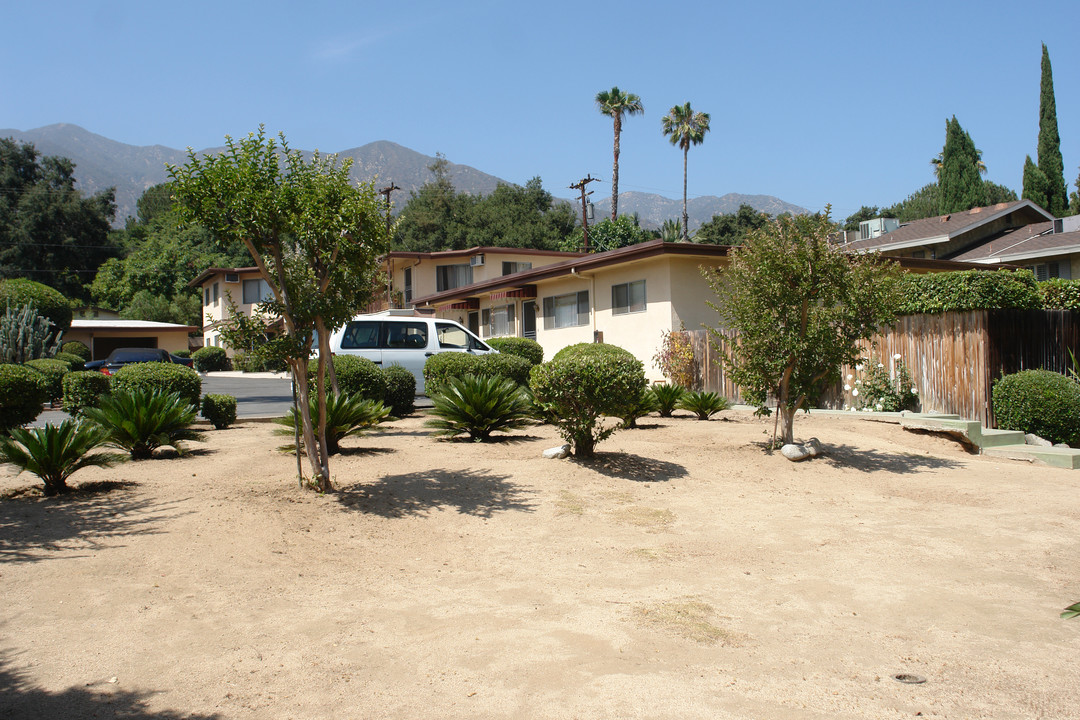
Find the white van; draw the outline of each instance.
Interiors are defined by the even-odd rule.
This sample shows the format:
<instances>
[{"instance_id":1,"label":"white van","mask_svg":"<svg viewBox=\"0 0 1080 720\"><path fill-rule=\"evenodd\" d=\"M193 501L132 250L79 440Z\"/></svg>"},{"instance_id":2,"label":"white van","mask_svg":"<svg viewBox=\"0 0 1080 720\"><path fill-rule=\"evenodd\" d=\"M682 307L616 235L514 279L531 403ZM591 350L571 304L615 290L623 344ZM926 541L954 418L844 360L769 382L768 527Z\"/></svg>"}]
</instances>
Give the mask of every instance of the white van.
<instances>
[{"instance_id":1,"label":"white van","mask_svg":"<svg viewBox=\"0 0 1080 720\"><path fill-rule=\"evenodd\" d=\"M440 352L465 352L475 354L497 353L458 322L430 317L398 316L383 314L359 315L331 335L329 342L331 351L337 355L354 355L367 358L383 368L398 364L409 370L416 377L416 394L423 394L425 387L423 368L428 358Z\"/></svg>"}]
</instances>

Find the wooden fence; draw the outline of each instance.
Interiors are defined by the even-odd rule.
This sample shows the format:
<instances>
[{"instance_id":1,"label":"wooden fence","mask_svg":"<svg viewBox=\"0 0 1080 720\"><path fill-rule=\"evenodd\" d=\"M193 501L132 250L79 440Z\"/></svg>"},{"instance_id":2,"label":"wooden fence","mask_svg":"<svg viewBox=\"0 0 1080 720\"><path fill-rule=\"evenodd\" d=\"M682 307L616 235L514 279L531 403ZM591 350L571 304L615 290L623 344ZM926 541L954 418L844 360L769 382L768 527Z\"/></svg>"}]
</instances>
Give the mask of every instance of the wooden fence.
<instances>
[{"instance_id":1,"label":"wooden fence","mask_svg":"<svg viewBox=\"0 0 1080 720\"><path fill-rule=\"evenodd\" d=\"M872 363L882 363L889 369L895 368L894 356L898 354L911 372L921 400L921 410L957 414L964 418L978 420L988 427L995 427L992 406L992 384L999 376L1027 369L1046 369L1064 373L1069 367L1069 349L1080 356L1080 313L1068 311L1019 310L985 310L972 312L906 316L862 345L862 356ZM704 330L685 331L694 349L698 379L702 387L740 402L741 392L726 376L721 364L720 352ZM825 393L818 403L820 407L841 408L852 399L838 385ZM852 368L843 368L843 377L857 372Z\"/></svg>"}]
</instances>

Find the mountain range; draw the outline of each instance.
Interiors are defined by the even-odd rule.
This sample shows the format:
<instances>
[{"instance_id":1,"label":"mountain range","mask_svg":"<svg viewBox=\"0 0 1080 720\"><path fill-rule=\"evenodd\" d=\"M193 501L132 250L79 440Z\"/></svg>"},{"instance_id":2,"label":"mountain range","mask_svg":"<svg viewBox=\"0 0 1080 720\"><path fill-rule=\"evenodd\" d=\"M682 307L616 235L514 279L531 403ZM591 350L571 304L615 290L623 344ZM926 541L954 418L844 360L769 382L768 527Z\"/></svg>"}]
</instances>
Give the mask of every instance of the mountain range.
<instances>
[{"instance_id":1,"label":"mountain range","mask_svg":"<svg viewBox=\"0 0 1080 720\"><path fill-rule=\"evenodd\" d=\"M136 215L136 202L145 190L169 179L166 164L180 165L187 161L187 152L159 145L147 146L128 145L90 132L76 125L61 123L26 131L0 128L0 137L9 137L18 142L32 143L43 156L64 156L74 161L77 186L86 195L116 187L117 214L114 225L122 228L128 216ZM392 198L398 208L404 207L409 195L433 177L428 168L436 159L390 141L378 141L336 153L340 158L352 158L351 176L363 182L377 177L380 185L392 182L402 189ZM702 196L688 200L689 225L692 230L719 213L733 213L743 203L773 215L785 212L806 213L805 209L768 195L745 195L730 193L722 197ZM681 200L672 200L656 194L628 192L619 195L621 213L638 214L642 227L657 228L666 220L681 218ZM489 194L504 180L467 165L448 163L448 174L457 191L472 194ZM610 212L610 197L595 202L595 216L598 221ZM199 149L196 154L216 154L222 147Z\"/></svg>"}]
</instances>

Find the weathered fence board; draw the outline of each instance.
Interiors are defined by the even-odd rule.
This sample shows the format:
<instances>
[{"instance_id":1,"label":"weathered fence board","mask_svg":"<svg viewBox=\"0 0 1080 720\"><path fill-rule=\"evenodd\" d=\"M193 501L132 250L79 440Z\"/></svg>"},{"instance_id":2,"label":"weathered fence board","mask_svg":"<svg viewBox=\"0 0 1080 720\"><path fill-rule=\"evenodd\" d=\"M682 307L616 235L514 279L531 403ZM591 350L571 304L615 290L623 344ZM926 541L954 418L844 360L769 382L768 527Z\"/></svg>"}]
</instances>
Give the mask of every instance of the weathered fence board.
<instances>
[{"instance_id":1,"label":"weathered fence board","mask_svg":"<svg viewBox=\"0 0 1080 720\"><path fill-rule=\"evenodd\" d=\"M895 367L894 355L899 355L911 372L920 397L922 410L956 414L995 427L992 406L992 384L999 376L1027 369L1046 369L1064 373L1070 364L1069 351L1080 354L1080 313L1068 311L1018 310L985 310L960 313L906 316L862 345L862 356L870 363L881 363L891 369ZM741 401L740 389L727 379L720 362L720 353L705 330L685 331L693 346L701 387ZM842 408L853 402L851 396L838 386L823 394L818 404L823 407ZM842 377L858 376L854 368L842 368ZM726 336L733 339L734 333L726 332Z\"/></svg>"}]
</instances>

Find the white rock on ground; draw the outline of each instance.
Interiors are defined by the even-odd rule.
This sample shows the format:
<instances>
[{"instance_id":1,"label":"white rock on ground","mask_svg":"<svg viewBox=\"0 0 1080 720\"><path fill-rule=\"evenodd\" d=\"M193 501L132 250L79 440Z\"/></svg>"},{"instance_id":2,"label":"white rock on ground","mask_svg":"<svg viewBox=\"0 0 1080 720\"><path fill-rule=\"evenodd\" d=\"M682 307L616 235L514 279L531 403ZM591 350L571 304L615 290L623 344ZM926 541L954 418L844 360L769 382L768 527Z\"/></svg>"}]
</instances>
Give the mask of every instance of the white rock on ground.
<instances>
[{"instance_id":1,"label":"white rock on ground","mask_svg":"<svg viewBox=\"0 0 1080 720\"><path fill-rule=\"evenodd\" d=\"M563 459L569 456L570 452L570 444L565 444L560 446L548 449L542 452L542 457L548 459Z\"/></svg>"}]
</instances>

